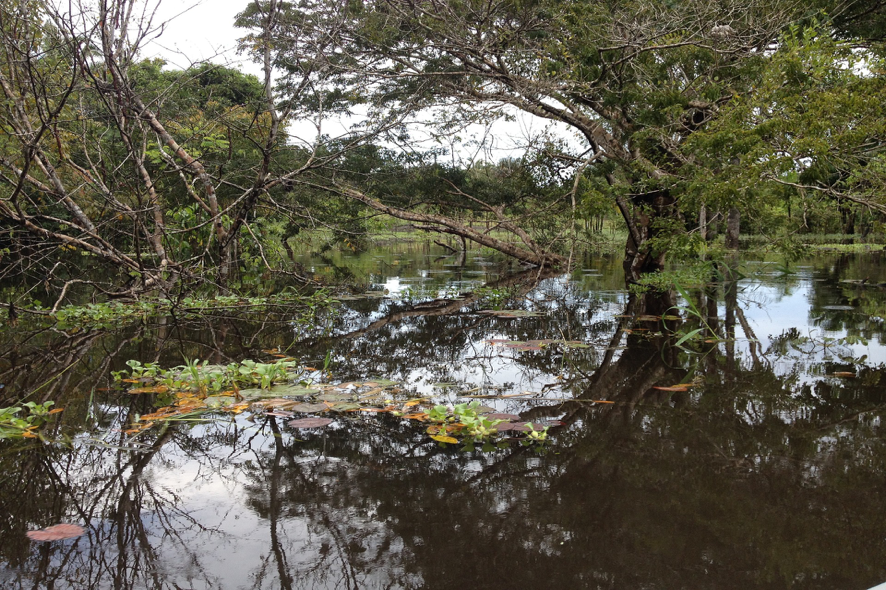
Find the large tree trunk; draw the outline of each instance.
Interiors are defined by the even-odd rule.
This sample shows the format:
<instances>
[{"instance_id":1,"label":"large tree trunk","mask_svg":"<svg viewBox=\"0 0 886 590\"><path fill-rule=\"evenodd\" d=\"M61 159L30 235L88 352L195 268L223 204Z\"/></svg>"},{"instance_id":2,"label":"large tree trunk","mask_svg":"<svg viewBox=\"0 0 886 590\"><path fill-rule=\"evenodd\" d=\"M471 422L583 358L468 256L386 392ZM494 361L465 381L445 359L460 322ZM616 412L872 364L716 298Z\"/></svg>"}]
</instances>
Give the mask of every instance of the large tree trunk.
<instances>
[{"instance_id":1,"label":"large tree trunk","mask_svg":"<svg viewBox=\"0 0 886 590\"><path fill-rule=\"evenodd\" d=\"M628 227L628 235L625 251L624 267L627 284L638 282L644 274L659 271L664 268L665 252L655 252L649 246L649 240L656 236L655 220L671 217L674 213L674 200L669 191L655 191L655 192L636 195L629 201L623 197L617 198L617 203Z\"/></svg>"},{"instance_id":2,"label":"large tree trunk","mask_svg":"<svg viewBox=\"0 0 886 590\"><path fill-rule=\"evenodd\" d=\"M726 227L725 245L728 250L733 251L738 251L740 246L739 242L740 232L740 211L734 207L729 210L727 218Z\"/></svg>"}]
</instances>

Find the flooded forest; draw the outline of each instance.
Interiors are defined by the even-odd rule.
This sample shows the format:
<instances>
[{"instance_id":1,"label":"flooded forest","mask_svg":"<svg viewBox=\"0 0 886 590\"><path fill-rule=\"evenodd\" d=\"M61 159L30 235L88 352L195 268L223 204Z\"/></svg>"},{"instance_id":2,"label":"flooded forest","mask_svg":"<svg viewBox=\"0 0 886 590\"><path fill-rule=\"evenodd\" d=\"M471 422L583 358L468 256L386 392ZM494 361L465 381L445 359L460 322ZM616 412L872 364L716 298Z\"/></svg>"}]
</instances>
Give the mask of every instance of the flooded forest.
<instances>
[{"instance_id":1,"label":"flooded forest","mask_svg":"<svg viewBox=\"0 0 886 590\"><path fill-rule=\"evenodd\" d=\"M886 582L886 447L881 424L886 400L886 0L577 1L253 0L180 8L152 0L20 0L0 4L0 588L14 590L587 588L591 589L866 590ZM206 60L183 47L207 31L216 31L217 54Z\"/></svg>"},{"instance_id":2,"label":"flooded forest","mask_svg":"<svg viewBox=\"0 0 886 590\"><path fill-rule=\"evenodd\" d=\"M51 326L3 331L3 391L26 392L65 408L36 438L5 442L1 459L3 587L164 588L445 588L457 585L494 589L521 584L576 587L867 588L883 579L884 509L876 500L886 477L886 455L879 423L884 412L884 291L855 279L885 280L881 255L821 255L804 261L786 274L771 264L747 264L753 273L736 282L690 292L686 302L661 294L639 296L624 291L618 257L590 257L570 275L508 274L509 262L473 253L459 266L437 246L379 247L360 256L372 260L367 294L348 296L317 319L323 331L297 323L287 305L210 311L191 316L151 316L116 325L64 330ZM301 377L302 391L238 413L189 411L133 433L132 424L171 400L112 378L131 358L165 367L181 367L183 357L222 365L248 358L271 362L283 354L313 368ZM545 429L546 440L529 442L526 432L504 430L488 437L487 448L466 449L464 432L453 445L435 441L428 433L433 407L479 401L487 414ZM24 535L30 528L59 522L78 522L87 532L75 540L36 544ZM320 428L293 427L293 418L327 416L332 423ZM288 401L327 400L303 412ZM700 328L704 330L678 345L678 335Z\"/></svg>"}]
</instances>

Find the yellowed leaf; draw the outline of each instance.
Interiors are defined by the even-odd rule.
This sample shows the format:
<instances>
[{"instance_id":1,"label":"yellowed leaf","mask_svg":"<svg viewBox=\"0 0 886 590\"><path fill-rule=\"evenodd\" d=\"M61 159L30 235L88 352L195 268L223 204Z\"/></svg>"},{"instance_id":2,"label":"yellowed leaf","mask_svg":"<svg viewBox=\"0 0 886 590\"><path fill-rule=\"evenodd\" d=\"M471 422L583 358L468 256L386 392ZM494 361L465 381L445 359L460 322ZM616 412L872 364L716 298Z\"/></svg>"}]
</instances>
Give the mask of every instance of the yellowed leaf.
<instances>
[{"instance_id":1,"label":"yellowed leaf","mask_svg":"<svg viewBox=\"0 0 886 590\"><path fill-rule=\"evenodd\" d=\"M143 422L149 422L157 419L161 420L170 416L174 414L171 408L165 407L153 413L143 415L138 419Z\"/></svg>"},{"instance_id":2,"label":"yellowed leaf","mask_svg":"<svg viewBox=\"0 0 886 590\"><path fill-rule=\"evenodd\" d=\"M370 390L359 396L359 399L363 400L378 397L384 392L384 388L378 387Z\"/></svg>"},{"instance_id":3,"label":"yellowed leaf","mask_svg":"<svg viewBox=\"0 0 886 590\"><path fill-rule=\"evenodd\" d=\"M149 387L133 388L128 391L132 394L151 393L164 393L168 391L168 387L164 385L156 385L158 386Z\"/></svg>"},{"instance_id":4,"label":"yellowed leaf","mask_svg":"<svg viewBox=\"0 0 886 590\"><path fill-rule=\"evenodd\" d=\"M227 406L223 408L222 407L223 411L230 412L236 414L238 414L250 407L249 401L236 404Z\"/></svg>"},{"instance_id":5,"label":"yellowed leaf","mask_svg":"<svg viewBox=\"0 0 886 590\"><path fill-rule=\"evenodd\" d=\"M432 435L431 438L439 442L453 444L457 444L458 440L453 437L441 435Z\"/></svg>"}]
</instances>

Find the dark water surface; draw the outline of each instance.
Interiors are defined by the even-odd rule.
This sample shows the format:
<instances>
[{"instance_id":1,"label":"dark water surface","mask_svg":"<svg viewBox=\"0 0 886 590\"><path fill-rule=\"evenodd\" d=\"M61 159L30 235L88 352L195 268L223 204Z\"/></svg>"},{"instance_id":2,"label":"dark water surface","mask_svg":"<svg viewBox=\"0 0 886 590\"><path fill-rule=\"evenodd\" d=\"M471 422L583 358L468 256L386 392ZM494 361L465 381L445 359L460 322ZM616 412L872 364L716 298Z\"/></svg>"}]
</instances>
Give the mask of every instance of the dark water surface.
<instances>
[{"instance_id":1,"label":"dark water surface","mask_svg":"<svg viewBox=\"0 0 886 590\"><path fill-rule=\"evenodd\" d=\"M53 329L0 331L0 378L5 405L25 393L66 407L53 434L72 438L72 445L0 441L0 584L2 588L142 588L149 589L353 588L864 589L886 581L886 449L880 423L886 407L885 291L873 285L886 279L879 255L816 257L785 275L772 265L745 263L745 278L681 298L631 297L623 289L618 260L586 259L572 276L503 278L519 268L474 254L463 261L426 247L390 247L351 259L307 261L316 274L348 275L377 294L344 300L339 315L315 330L293 322L284 308L253 315L216 312L201 320L152 319L117 328L65 332ZM274 347L316 366L327 360L335 381L388 377L409 392L445 403L467 401L466 395L509 396L481 401L529 421L561 420L544 449L516 445L490 452L441 449L418 424L389 415L343 414L326 430L294 430L286 418L237 416L208 423L177 423L130 438L119 430L156 407L153 396L114 392L109 374L131 359L177 366L185 356L223 363L249 358L264 361ZM24 532L59 522L80 523L88 532L78 539L34 544ZM486 343L490 340L581 340L588 348L513 349ZM510 319L477 312L491 304L542 313ZM689 338L676 348L678 337L702 326L700 316L720 337ZM492 286L461 302L450 298L486 284ZM685 392L654 389L689 382ZM664 326L678 336L656 335Z\"/></svg>"}]
</instances>

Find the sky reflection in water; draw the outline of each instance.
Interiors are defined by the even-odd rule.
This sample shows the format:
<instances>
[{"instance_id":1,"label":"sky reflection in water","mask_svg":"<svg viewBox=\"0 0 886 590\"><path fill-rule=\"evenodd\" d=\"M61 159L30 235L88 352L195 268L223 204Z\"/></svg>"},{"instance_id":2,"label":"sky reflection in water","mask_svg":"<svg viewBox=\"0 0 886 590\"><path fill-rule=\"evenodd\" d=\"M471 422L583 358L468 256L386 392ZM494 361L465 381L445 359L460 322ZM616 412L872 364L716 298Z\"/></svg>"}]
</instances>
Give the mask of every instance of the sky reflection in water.
<instances>
[{"instance_id":1,"label":"sky reflection in water","mask_svg":"<svg viewBox=\"0 0 886 590\"><path fill-rule=\"evenodd\" d=\"M884 410L883 291L840 280L886 281L876 256L815 259L790 276L753 265L732 299L723 286L693 304L717 312L706 319L726 339L674 349L649 332L662 322L636 319L667 303L630 299L620 288L618 261L590 260L570 278L550 278L507 306L546 311L542 317L503 319L477 313L477 304L443 315L409 314L416 302L497 278L502 269L486 259L468 260L463 269L419 251L376 252L361 263L369 288L389 295L347 302L333 335L313 335L292 345L293 329L284 318L214 320L208 324L131 326L114 333L82 334L62 341L63 334L7 335L3 357L18 370L8 387L24 391L53 374L40 355L49 349L81 360L50 387L66 410L64 427L76 434L74 447L3 444L0 506L10 517L1 525L0 584L3 588L552 588L866 588L886 580L886 502L882 497L886 466L879 419ZM317 363L332 349L332 371L341 381L388 376L415 393L454 403L464 391L503 395L532 391L545 400L486 399L482 401L531 420L563 419L544 453L518 445L486 454L439 448L418 425L390 416L343 415L328 430L293 430L280 418L177 425L142 435L140 448L119 448L126 438L113 430L152 408L149 398L93 391L108 384L108 371L132 357L180 365L182 355L219 362L260 357L262 348L289 347L306 362ZM61 521L89 525L86 537L49 544L30 543L23 532ZM488 339L557 339L586 341L589 349L521 351L485 344ZM652 387L694 382L687 392L665 392Z\"/></svg>"}]
</instances>

